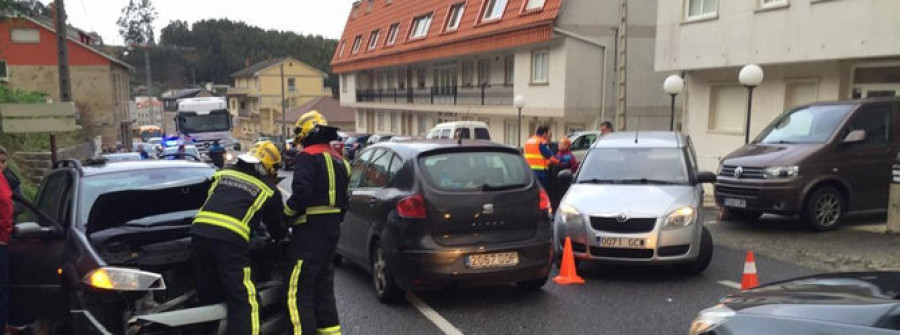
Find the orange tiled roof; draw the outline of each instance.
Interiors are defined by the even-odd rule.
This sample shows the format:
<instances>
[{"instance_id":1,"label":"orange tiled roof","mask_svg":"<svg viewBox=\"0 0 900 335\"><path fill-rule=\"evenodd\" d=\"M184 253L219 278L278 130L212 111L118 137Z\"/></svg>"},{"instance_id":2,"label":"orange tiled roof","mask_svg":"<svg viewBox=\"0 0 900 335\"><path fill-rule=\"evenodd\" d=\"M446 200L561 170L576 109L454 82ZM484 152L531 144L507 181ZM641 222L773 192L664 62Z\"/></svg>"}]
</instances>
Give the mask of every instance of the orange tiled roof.
<instances>
[{"instance_id":1,"label":"orange tiled roof","mask_svg":"<svg viewBox=\"0 0 900 335\"><path fill-rule=\"evenodd\" d=\"M535 11L523 11L528 0L508 0L507 6L500 20L482 22L482 12L487 0L361 0L351 11L343 35L332 60L333 72L338 73L458 56L543 42L551 39L553 24L557 17L563 0L546 0L543 8ZM410 39L410 30L415 18L432 12L432 22L425 38ZM460 3L465 3L465 9L458 28L453 31L445 31L451 6ZM391 25L400 24L395 44L390 45L385 44ZM372 31L380 30L377 45L373 51L368 48ZM362 35L358 53L351 53L356 35ZM367 11L369 1L373 1L371 12Z\"/></svg>"}]
</instances>

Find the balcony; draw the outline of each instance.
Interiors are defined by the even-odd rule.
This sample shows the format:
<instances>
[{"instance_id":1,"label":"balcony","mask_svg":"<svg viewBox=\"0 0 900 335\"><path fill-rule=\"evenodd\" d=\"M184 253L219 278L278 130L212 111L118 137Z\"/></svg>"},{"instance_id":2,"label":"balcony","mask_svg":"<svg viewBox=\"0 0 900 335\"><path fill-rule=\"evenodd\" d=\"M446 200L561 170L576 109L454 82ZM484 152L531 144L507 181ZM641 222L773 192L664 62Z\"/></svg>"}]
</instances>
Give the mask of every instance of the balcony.
<instances>
[{"instance_id":1,"label":"balcony","mask_svg":"<svg viewBox=\"0 0 900 335\"><path fill-rule=\"evenodd\" d=\"M513 102L514 90L512 86L497 86L484 85L475 87L463 87L455 86L397 89L379 89L357 90L356 95L356 102L361 103L415 104L426 105L454 105L477 106L511 106Z\"/></svg>"}]
</instances>

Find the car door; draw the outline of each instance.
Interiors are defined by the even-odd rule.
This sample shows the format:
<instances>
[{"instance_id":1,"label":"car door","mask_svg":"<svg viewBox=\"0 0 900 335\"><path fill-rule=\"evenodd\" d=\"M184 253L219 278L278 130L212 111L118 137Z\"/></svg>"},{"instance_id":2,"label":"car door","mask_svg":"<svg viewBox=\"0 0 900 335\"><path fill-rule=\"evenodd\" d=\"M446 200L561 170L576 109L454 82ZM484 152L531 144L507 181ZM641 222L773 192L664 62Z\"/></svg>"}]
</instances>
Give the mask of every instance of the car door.
<instances>
[{"instance_id":1,"label":"car door","mask_svg":"<svg viewBox=\"0 0 900 335\"><path fill-rule=\"evenodd\" d=\"M383 189L387 186L391 179L390 172L390 163L394 154L389 150L380 147L373 155L364 173L359 189L354 194L361 208L360 213L360 226L354 229L363 233L359 235L355 235L354 248L358 250L360 256L367 260L368 265L368 243L372 235L372 227L381 225L387 217L381 214L379 208L383 208Z\"/></svg>"},{"instance_id":2,"label":"car door","mask_svg":"<svg viewBox=\"0 0 900 335\"><path fill-rule=\"evenodd\" d=\"M596 141L598 135L591 133L583 134L574 139L570 149L579 161L579 162L583 161L585 156L587 152L590 148L592 144Z\"/></svg>"},{"instance_id":3,"label":"car door","mask_svg":"<svg viewBox=\"0 0 900 335\"><path fill-rule=\"evenodd\" d=\"M29 320L37 317L48 316L48 312L59 311L56 307L62 307L65 296L62 271L66 267L62 260L66 245L66 238L45 238L33 237L29 238L13 236L8 245L10 265L10 306L16 306L10 309L12 320ZM71 229L71 221L73 194L73 175L68 171L57 171L46 177L36 197L35 206L56 222L44 219L29 208L16 218L16 224L31 222L37 223L41 226L51 228L60 223L66 229Z\"/></svg>"},{"instance_id":4,"label":"car door","mask_svg":"<svg viewBox=\"0 0 900 335\"><path fill-rule=\"evenodd\" d=\"M378 149L365 149L358 156L351 165L351 172L349 184L351 194L347 211L341 225L341 236L338 243L338 248L344 256L358 262L366 261L363 257L364 253L360 248L365 248L358 245L358 241L363 240L363 236L366 232L364 229L364 220L362 215L365 215L368 210L367 198L360 193L360 186L369 162L373 154Z\"/></svg>"},{"instance_id":5,"label":"car door","mask_svg":"<svg viewBox=\"0 0 900 335\"><path fill-rule=\"evenodd\" d=\"M852 130L866 130L866 139L860 143L842 144L838 155L844 157L836 157L839 165L843 165L839 170L842 175L852 187L850 209L855 210L862 210L886 208L891 175L891 168L897 152L893 143L894 112L892 103L873 103L864 105L854 114L842 136L846 136Z\"/></svg>"}]
</instances>

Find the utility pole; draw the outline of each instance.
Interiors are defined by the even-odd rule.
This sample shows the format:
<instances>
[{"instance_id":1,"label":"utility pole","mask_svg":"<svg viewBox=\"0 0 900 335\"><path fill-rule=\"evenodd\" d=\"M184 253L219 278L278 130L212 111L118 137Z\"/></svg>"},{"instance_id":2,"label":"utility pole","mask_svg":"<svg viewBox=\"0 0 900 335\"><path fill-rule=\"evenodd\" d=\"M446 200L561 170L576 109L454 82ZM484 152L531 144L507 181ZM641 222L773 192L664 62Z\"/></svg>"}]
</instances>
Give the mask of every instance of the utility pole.
<instances>
[{"instance_id":1,"label":"utility pole","mask_svg":"<svg viewBox=\"0 0 900 335\"><path fill-rule=\"evenodd\" d=\"M67 48L67 35L66 14L64 0L55 0L56 14L56 25L58 56L58 65L60 97L60 102L68 102L72 101L71 88L71 80L69 68L69 60ZM50 137L51 165L57 163L57 143L55 134L51 132Z\"/></svg>"}]
</instances>

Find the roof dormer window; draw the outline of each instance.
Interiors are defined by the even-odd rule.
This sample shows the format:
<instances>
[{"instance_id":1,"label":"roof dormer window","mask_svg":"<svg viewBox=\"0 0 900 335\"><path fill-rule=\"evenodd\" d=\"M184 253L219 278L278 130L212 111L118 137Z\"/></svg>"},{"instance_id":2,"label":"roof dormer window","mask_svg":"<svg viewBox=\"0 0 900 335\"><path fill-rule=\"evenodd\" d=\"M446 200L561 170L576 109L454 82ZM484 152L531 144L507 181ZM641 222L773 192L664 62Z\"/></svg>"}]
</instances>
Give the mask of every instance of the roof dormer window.
<instances>
[{"instance_id":1,"label":"roof dormer window","mask_svg":"<svg viewBox=\"0 0 900 335\"><path fill-rule=\"evenodd\" d=\"M351 54L355 54L359 52L361 41L362 36L361 35L357 35L355 38L351 52Z\"/></svg>"},{"instance_id":2,"label":"roof dormer window","mask_svg":"<svg viewBox=\"0 0 900 335\"><path fill-rule=\"evenodd\" d=\"M497 20L501 19L505 11L507 6L508 0L486 0L482 16L482 21L490 21Z\"/></svg>"},{"instance_id":3,"label":"roof dormer window","mask_svg":"<svg viewBox=\"0 0 900 335\"><path fill-rule=\"evenodd\" d=\"M433 14L429 13L415 18L413 21L412 27L410 35L410 39L424 38L426 36L431 24L433 18Z\"/></svg>"},{"instance_id":4,"label":"roof dormer window","mask_svg":"<svg viewBox=\"0 0 900 335\"><path fill-rule=\"evenodd\" d=\"M446 22L445 31L453 31L458 29L464 13L465 7L465 2L452 5L449 10L448 15Z\"/></svg>"}]
</instances>

